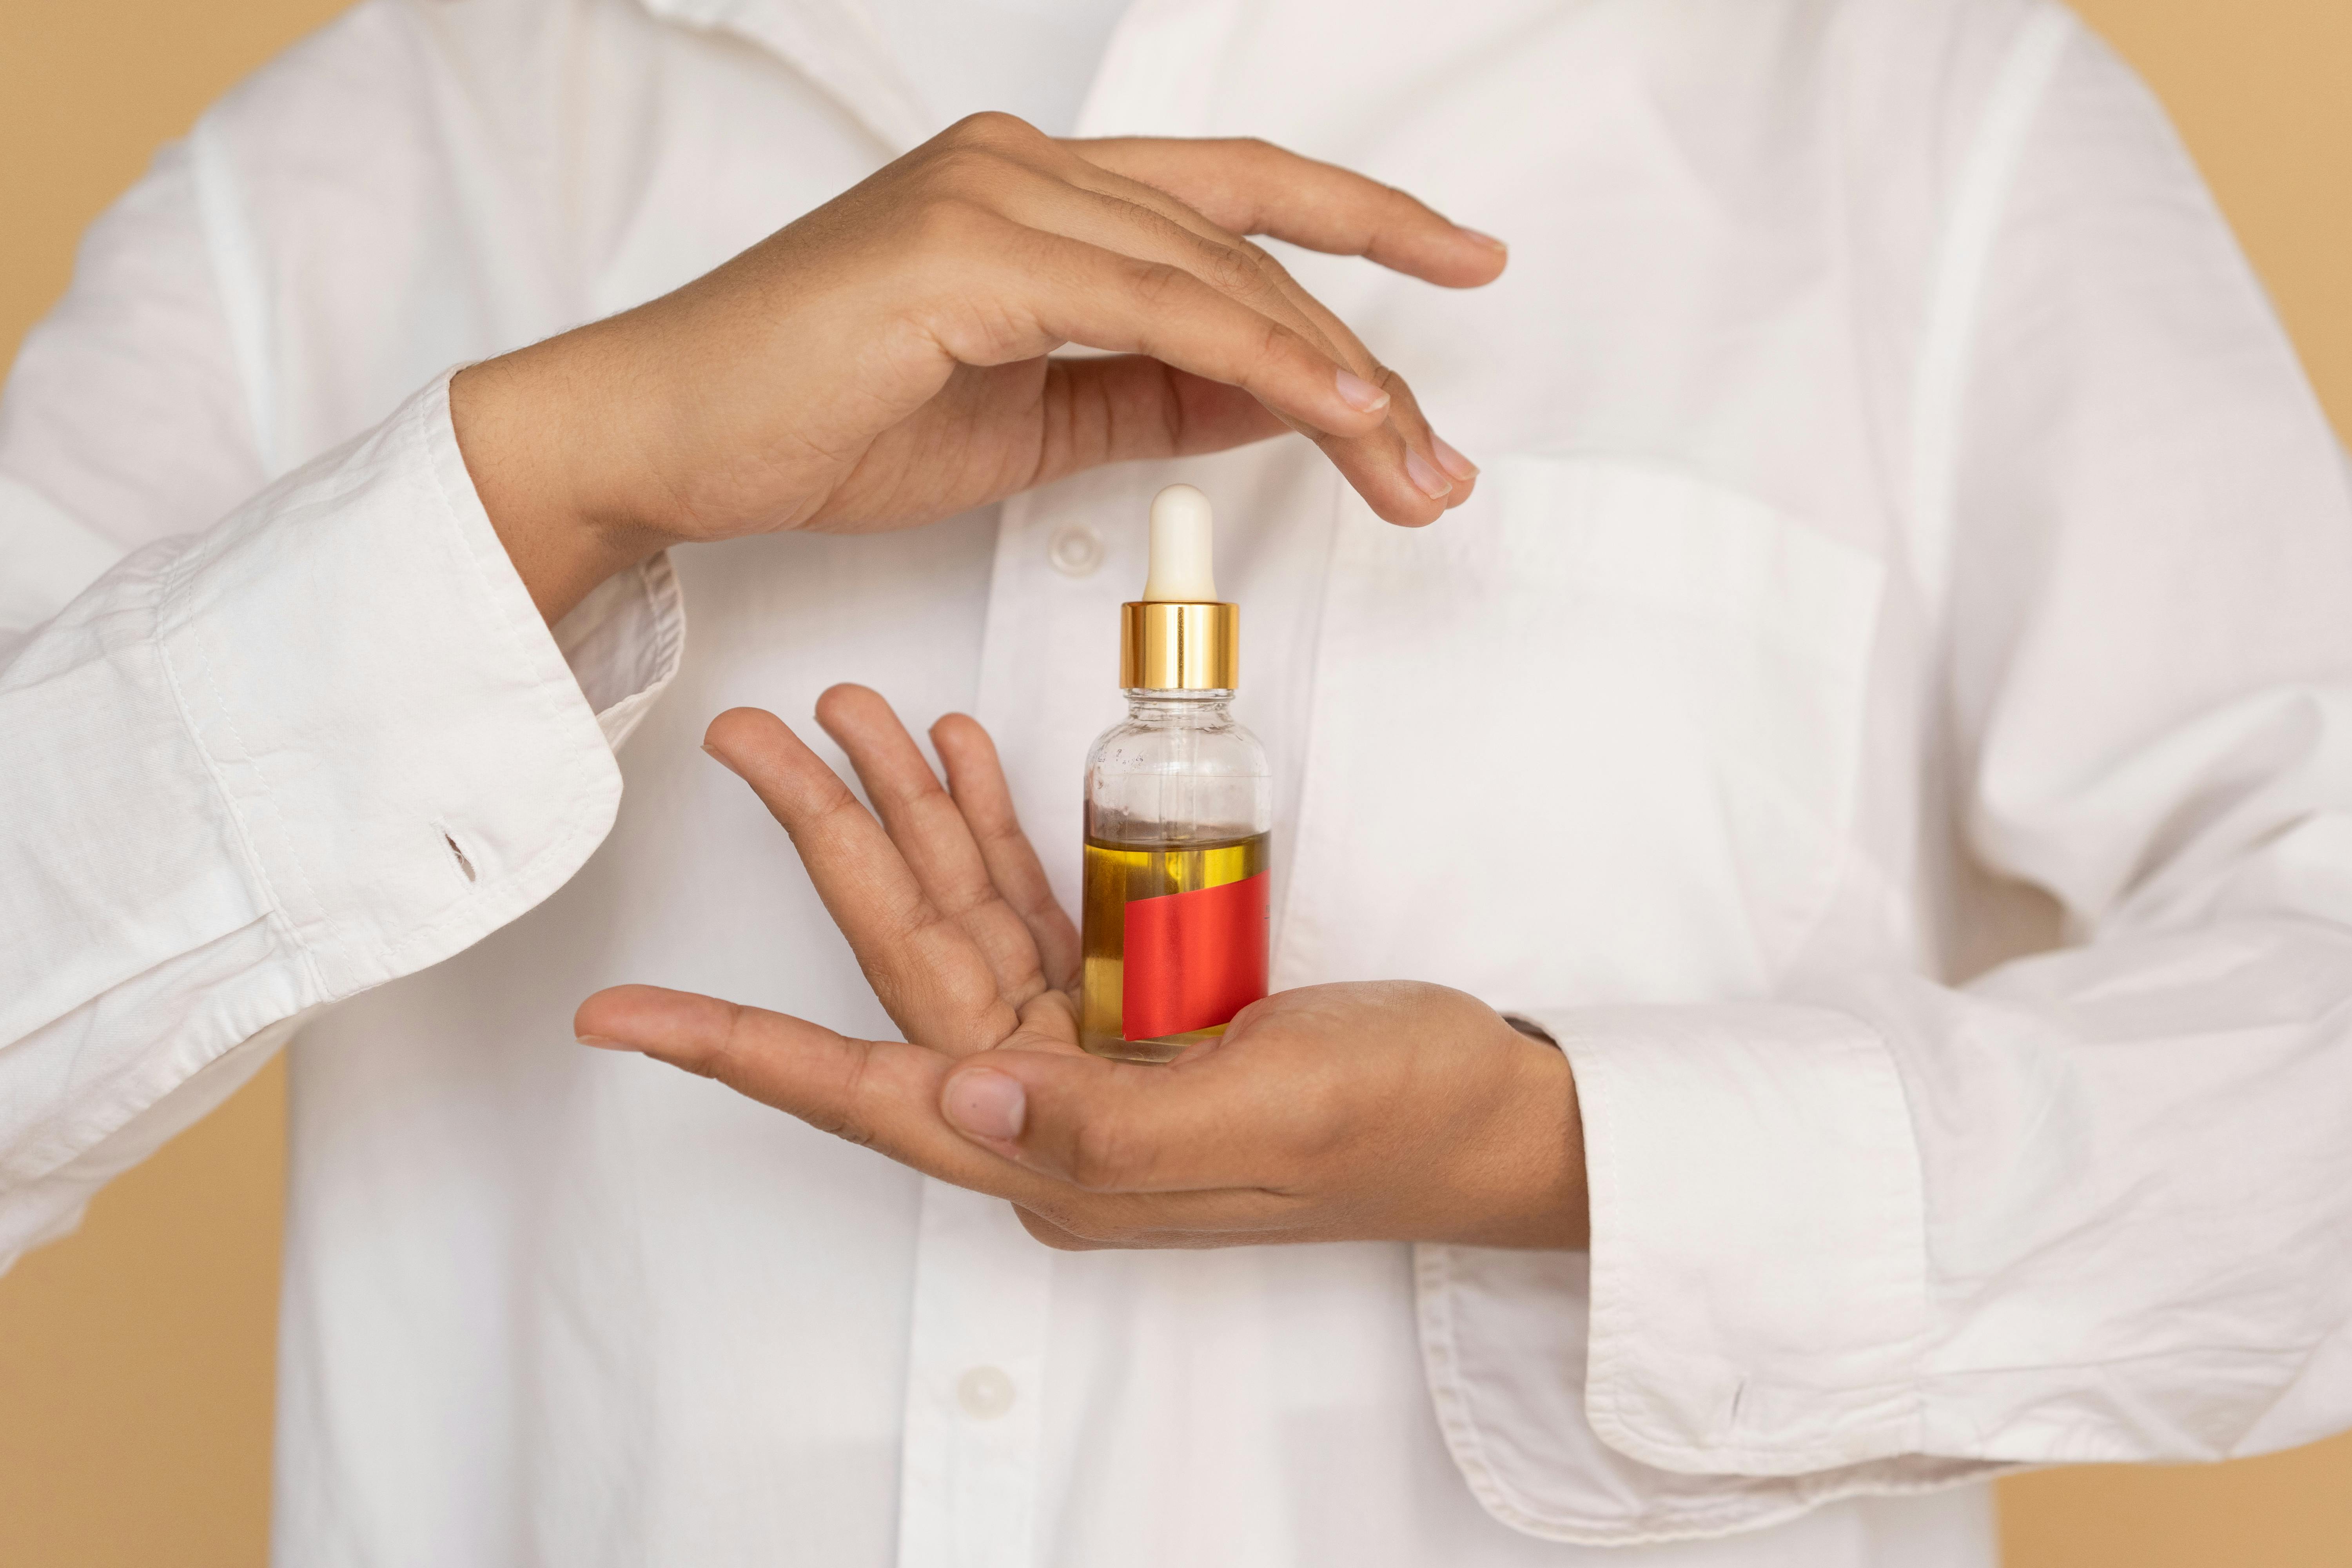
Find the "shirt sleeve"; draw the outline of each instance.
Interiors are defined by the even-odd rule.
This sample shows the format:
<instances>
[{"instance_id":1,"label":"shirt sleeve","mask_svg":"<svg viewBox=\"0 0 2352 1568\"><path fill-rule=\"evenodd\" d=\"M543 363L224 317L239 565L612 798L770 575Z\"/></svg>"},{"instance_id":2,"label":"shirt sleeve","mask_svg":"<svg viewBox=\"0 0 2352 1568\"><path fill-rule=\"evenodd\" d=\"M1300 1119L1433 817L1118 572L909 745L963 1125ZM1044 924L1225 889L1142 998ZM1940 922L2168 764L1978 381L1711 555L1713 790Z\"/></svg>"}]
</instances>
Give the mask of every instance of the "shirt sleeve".
<instances>
[{"instance_id":1,"label":"shirt sleeve","mask_svg":"<svg viewBox=\"0 0 2352 1568\"><path fill-rule=\"evenodd\" d=\"M666 560L609 582L551 634L539 617L476 498L450 426L444 376L370 432L262 489L183 158L170 153L86 242L72 293L26 344L0 414L0 1263L71 1227L95 1187L223 1099L313 1011L453 954L541 901L577 869L611 826L622 785L614 749L677 668L683 615Z\"/></svg>"},{"instance_id":2,"label":"shirt sleeve","mask_svg":"<svg viewBox=\"0 0 2352 1568\"><path fill-rule=\"evenodd\" d=\"M1981 1474L1985 1464L2221 1459L2310 1441L2352 1424L2352 506L2342 454L2259 287L2153 99L2106 49L2077 31L2053 66L1990 250L1965 386L1945 616L1948 700L1941 761L1958 834L1979 867L2046 892L2066 913L2069 944L1951 986L1906 969L1806 973L1773 1000L1711 1007L1530 1009L1573 1061L1592 1194L1588 1322L1578 1261L1423 1249L1423 1326L1442 1424L1488 1506L1523 1528L1573 1539L1652 1539L1754 1526L1841 1493L1916 1490ZM1580 1412L1548 1373L1551 1363L1584 1371ZM1583 1421L1604 1447L1566 1465ZM1628 1521L1618 1534L1578 1529L1581 1515Z\"/></svg>"}]
</instances>

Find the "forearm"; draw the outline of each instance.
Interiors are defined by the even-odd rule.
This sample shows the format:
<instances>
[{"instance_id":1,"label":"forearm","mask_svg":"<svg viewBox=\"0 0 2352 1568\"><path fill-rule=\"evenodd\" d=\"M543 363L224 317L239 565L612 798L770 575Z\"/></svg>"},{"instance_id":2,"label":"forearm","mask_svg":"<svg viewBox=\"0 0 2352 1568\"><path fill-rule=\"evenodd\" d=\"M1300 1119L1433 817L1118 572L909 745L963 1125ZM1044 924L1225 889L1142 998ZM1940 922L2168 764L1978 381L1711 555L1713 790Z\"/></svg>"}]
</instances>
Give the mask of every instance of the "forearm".
<instances>
[{"instance_id":1,"label":"forearm","mask_svg":"<svg viewBox=\"0 0 2352 1568\"><path fill-rule=\"evenodd\" d=\"M0 674L0 1188L25 1192L75 1165L191 1079L289 1017L436 963L511 921L564 882L605 833L620 784L605 733L476 506L435 386L369 436L303 469L199 537L154 544L110 571L26 643Z\"/></svg>"},{"instance_id":2,"label":"forearm","mask_svg":"<svg viewBox=\"0 0 2352 1568\"><path fill-rule=\"evenodd\" d=\"M633 373L612 328L603 322L458 371L448 390L452 427L483 510L541 618L552 626L604 581L650 558L672 541L648 520L651 508L626 487L632 468L642 478L652 465L630 461L625 399L633 390L642 395L644 375Z\"/></svg>"}]
</instances>

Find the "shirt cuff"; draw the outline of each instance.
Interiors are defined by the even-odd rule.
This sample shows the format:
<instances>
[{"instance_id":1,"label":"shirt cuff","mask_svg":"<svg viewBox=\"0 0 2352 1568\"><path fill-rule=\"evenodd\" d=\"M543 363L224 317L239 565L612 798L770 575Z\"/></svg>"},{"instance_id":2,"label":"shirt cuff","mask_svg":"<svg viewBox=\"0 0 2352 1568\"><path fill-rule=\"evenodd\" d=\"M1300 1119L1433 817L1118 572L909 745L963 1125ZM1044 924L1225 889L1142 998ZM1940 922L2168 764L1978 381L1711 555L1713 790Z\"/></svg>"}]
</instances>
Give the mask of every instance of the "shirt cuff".
<instances>
[{"instance_id":1,"label":"shirt cuff","mask_svg":"<svg viewBox=\"0 0 2352 1568\"><path fill-rule=\"evenodd\" d=\"M187 725L234 816L249 878L310 971L310 1000L331 1001L439 962L530 909L568 880L611 827L622 786L613 750L677 670L684 625L675 578L662 558L606 584L552 635L539 616L476 496L451 427L446 374L369 435L289 476L172 562L162 588L156 640Z\"/></svg>"},{"instance_id":2,"label":"shirt cuff","mask_svg":"<svg viewBox=\"0 0 2352 1568\"><path fill-rule=\"evenodd\" d=\"M1668 1471L1777 1476L1819 1471L1917 1451L1923 1433L1918 1378L1927 1328L1925 1215L1919 1158L1906 1098L1889 1051L1871 1026L1845 1013L1808 1006L1758 1004L1535 1013L1571 1060L1581 1109L1591 1211L1591 1313L1585 1406L1593 1432L1618 1452Z\"/></svg>"}]
</instances>

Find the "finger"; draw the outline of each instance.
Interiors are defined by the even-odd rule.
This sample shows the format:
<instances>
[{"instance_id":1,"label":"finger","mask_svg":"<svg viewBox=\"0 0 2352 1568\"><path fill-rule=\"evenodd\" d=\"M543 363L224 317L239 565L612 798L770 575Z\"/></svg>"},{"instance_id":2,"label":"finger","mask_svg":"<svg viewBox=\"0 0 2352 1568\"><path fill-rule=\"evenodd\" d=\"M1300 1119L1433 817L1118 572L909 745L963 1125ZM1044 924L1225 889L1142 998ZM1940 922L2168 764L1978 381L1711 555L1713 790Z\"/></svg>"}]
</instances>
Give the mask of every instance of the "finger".
<instances>
[{"instance_id":1,"label":"finger","mask_svg":"<svg viewBox=\"0 0 2352 1568\"><path fill-rule=\"evenodd\" d=\"M1371 448L1376 464L1402 463L1407 477L1424 494L1450 510L1467 499L1478 469L1432 428L1411 385L1402 374L1378 362L1346 322L1306 289L1272 257L1244 240L1241 247L1265 277L1266 289L1306 322L1317 340L1329 345L1333 354L1391 397L1386 429L1365 437L1318 437L1329 456L1343 468L1364 448Z\"/></svg>"},{"instance_id":2,"label":"finger","mask_svg":"<svg viewBox=\"0 0 2352 1568\"><path fill-rule=\"evenodd\" d=\"M983 955L964 931L930 903L888 835L827 766L773 714L743 707L720 714L707 731L705 749L746 780L791 837L825 907L848 941L869 985L910 1041L957 1056L988 1048L1012 1036L1019 1022L1016 1007L1003 997Z\"/></svg>"},{"instance_id":3,"label":"finger","mask_svg":"<svg viewBox=\"0 0 2352 1568\"><path fill-rule=\"evenodd\" d=\"M1099 167L1011 116L983 114L961 121L915 157L952 197L949 214L971 206L1025 226L1141 259L1175 266L1307 335L1329 353L1342 339L1326 336L1296 305L1306 292L1260 249L1160 190ZM1360 374L1370 368L1370 355L1357 352L1334 357Z\"/></svg>"},{"instance_id":4,"label":"finger","mask_svg":"<svg viewBox=\"0 0 2352 1568\"><path fill-rule=\"evenodd\" d=\"M1402 376L1384 366L1375 365L1370 377L1392 395L1389 421L1408 451L1403 462L1409 479L1449 510L1468 500L1480 472L1475 464L1436 433L1422 410L1415 394Z\"/></svg>"},{"instance_id":5,"label":"finger","mask_svg":"<svg viewBox=\"0 0 2352 1568\"><path fill-rule=\"evenodd\" d=\"M1304 320L1310 333L1359 374L1367 374L1375 362L1358 336L1265 250L1167 192L1073 156L1065 173L1067 182L1095 195L1110 218L1122 219L1125 231L1113 244L1114 248L1131 249L1138 212L1148 215L1190 241L1170 254L1159 247L1150 251L1153 258L1172 260L1260 309ZM1072 229L1075 237L1096 237Z\"/></svg>"},{"instance_id":6,"label":"finger","mask_svg":"<svg viewBox=\"0 0 2352 1568\"><path fill-rule=\"evenodd\" d=\"M1448 287L1476 287L1499 277L1508 258L1501 241L1448 220L1415 198L1365 176L1254 140L1114 139L1065 142L1063 145L1091 163L1167 193L1234 234L1269 236L1325 253L1360 256L1397 271Z\"/></svg>"},{"instance_id":7,"label":"finger","mask_svg":"<svg viewBox=\"0 0 2352 1568\"><path fill-rule=\"evenodd\" d=\"M1383 366L1377 368L1371 377L1392 395L1391 422L1401 429L1409 444L1433 462L1454 486L1445 501L1449 509L1462 504L1471 494L1480 470L1474 462L1441 437L1426 417L1412 388L1402 376Z\"/></svg>"},{"instance_id":8,"label":"finger","mask_svg":"<svg viewBox=\"0 0 2352 1568\"><path fill-rule=\"evenodd\" d=\"M811 1022L697 994L642 985L625 985L601 991L584 1001L575 1014L575 1032L584 1045L631 1049L716 1081L847 1141L868 1146L930 1175L999 1195L1038 1195L1039 1181L957 1136L940 1120L936 1107L950 1058L916 1045L851 1038Z\"/></svg>"},{"instance_id":9,"label":"finger","mask_svg":"<svg viewBox=\"0 0 2352 1568\"><path fill-rule=\"evenodd\" d=\"M827 689L816 703L816 720L844 749L891 838L932 908L961 926L987 962L1002 995L1017 1008L1048 984L1037 945L1021 914L1000 896L972 831L887 702L868 688L845 683Z\"/></svg>"},{"instance_id":10,"label":"finger","mask_svg":"<svg viewBox=\"0 0 2352 1568\"><path fill-rule=\"evenodd\" d=\"M1375 468L1398 462L1417 489L1449 510L1467 500L1477 468L1431 427L1405 378L1378 362L1347 324L1294 278L1276 258L1171 197L1137 182L1105 174L1112 189L1097 194L1096 208L1031 191L1014 205L1034 226L1054 222L1059 232L1153 259L1178 264L1254 309L1297 327L1332 356L1391 398L1387 429L1360 437L1326 437L1321 444L1344 470L1365 455L1348 448L1366 445Z\"/></svg>"},{"instance_id":11,"label":"finger","mask_svg":"<svg viewBox=\"0 0 2352 1568\"><path fill-rule=\"evenodd\" d=\"M1066 163L1079 183L1040 171L1014 170L1001 180L993 193L994 208L1021 224L1129 256L1179 267L1230 297L1298 331L1339 363L1360 374L1370 366L1369 354L1341 352L1342 344L1355 344L1351 333L1328 333L1299 306L1307 292L1263 251L1160 191L1115 175L1073 156ZM1336 318L1317 307L1322 321L1336 323Z\"/></svg>"},{"instance_id":12,"label":"finger","mask_svg":"<svg viewBox=\"0 0 2352 1568\"><path fill-rule=\"evenodd\" d=\"M1376 514L1403 524L1426 524L1445 508L1411 476L1405 443L1384 418L1390 401L1298 331L1237 301L1171 263L1142 260L1049 233L1009 226L999 255L1017 274L992 284L998 295L1022 299L1047 335L1117 353L1140 353L1210 380L1237 386L1309 432Z\"/></svg>"},{"instance_id":13,"label":"finger","mask_svg":"<svg viewBox=\"0 0 2352 1568\"><path fill-rule=\"evenodd\" d=\"M966 715L951 713L936 721L929 733L947 772L949 791L983 858L989 881L1028 929L1047 981L1058 989L1070 990L1077 984L1081 958L1080 933L1055 897L1036 852L1022 830L993 742L983 727Z\"/></svg>"},{"instance_id":14,"label":"finger","mask_svg":"<svg viewBox=\"0 0 2352 1568\"><path fill-rule=\"evenodd\" d=\"M1248 247L1272 280L1272 284L1357 373L1379 387L1391 397L1387 429L1367 442L1388 437L1402 442L1404 472L1419 489L1449 510L1467 500L1478 470L1461 452L1439 437L1427 419L1412 387L1402 375L1378 361L1344 321L1300 285L1277 261L1255 247Z\"/></svg>"},{"instance_id":15,"label":"finger","mask_svg":"<svg viewBox=\"0 0 2352 1568\"><path fill-rule=\"evenodd\" d=\"M1144 259L1178 266L1252 309L1299 331L1349 372L1391 398L1412 399L1403 378L1379 363L1349 328L1268 254L1161 191L1072 159L1093 185L1083 187L1014 166L998 184L998 209L1025 225ZM1371 467L1401 461L1416 489L1449 508L1462 502L1475 471L1454 448L1436 438L1414 401L1408 410L1391 409L1391 430L1327 440L1326 448L1345 469L1351 457L1339 442L1369 442Z\"/></svg>"},{"instance_id":16,"label":"finger","mask_svg":"<svg viewBox=\"0 0 2352 1568\"><path fill-rule=\"evenodd\" d=\"M1382 427L1353 435L1302 426L1359 489L1391 488L1399 471L1417 494L1414 500L1436 505L1406 521L1428 521L1467 497L1465 482L1474 473L1453 448L1435 439L1402 377L1380 364L1348 327L1265 251L1223 230L1168 195L1130 181L1099 175L1123 188L1123 194L1083 191L1047 178L1013 178L999 195L1003 211L1029 226L1127 256L1180 268L1228 297L1301 334L1353 378L1352 386L1377 389L1382 401L1391 405L1401 396L1412 404L1402 415L1392 405Z\"/></svg>"},{"instance_id":17,"label":"finger","mask_svg":"<svg viewBox=\"0 0 2352 1568\"><path fill-rule=\"evenodd\" d=\"M1007 1049L962 1065L944 1079L941 1102L947 1121L982 1145L1028 1168L1094 1193L1164 1194L1278 1186L1297 1175L1286 1154L1298 1141L1300 1124L1321 1119L1326 1100L1314 1074L1283 1079L1217 1070L1214 1053L1192 1066L1161 1067Z\"/></svg>"},{"instance_id":18,"label":"finger","mask_svg":"<svg viewBox=\"0 0 2352 1568\"><path fill-rule=\"evenodd\" d=\"M952 1063L917 1045L851 1038L808 1021L692 993L625 984L588 997L575 1014L575 1032L585 1045L632 1050L714 1080L815 1127L943 1181L1014 1202L1084 1245L1136 1245L1141 1237L1221 1237L1208 1246L1266 1237L1293 1221L1297 1209L1258 1194L1181 1194L1156 1196L1090 1194L1004 1160L951 1129L940 1114L941 1082ZM1195 1244L1161 1239L1149 1245Z\"/></svg>"},{"instance_id":19,"label":"finger","mask_svg":"<svg viewBox=\"0 0 2352 1568\"><path fill-rule=\"evenodd\" d=\"M1045 437L1029 486L1042 485L1105 463L1207 454L1285 434L1293 428L1241 389L1212 382L1139 354L1082 359L1051 359L1046 362Z\"/></svg>"},{"instance_id":20,"label":"finger","mask_svg":"<svg viewBox=\"0 0 2352 1568\"><path fill-rule=\"evenodd\" d=\"M1460 451L1440 437L1426 417L1411 385L1402 374L1377 361L1349 325L1302 286L1276 258L1245 241L1240 242L1266 277L1270 287L1307 321L1320 341L1332 344L1335 354L1391 396L1387 432L1403 442L1405 470L1417 487L1449 510L1467 500L1478 470Z\"/></svg>"},{"instance_id":21,"label":"finger","mask_svg":"<svg viewBox=\"0 0 2352 1568\"><path fill-rule=\"evenodd\" d=\"M992 244L973 248L986 262L966 269L963 299L993 300L992 309L946 310L932 326L947 352L968 363L995 363L994 356L1029 357L1039 336L1113 351L1143 353L1204 378L1244 388L1282 416L1324 437L1373 437L1372 441L1324 446L1375 512L1390 521L1418 524L1433 520L1443 508L1407 474L1402 438L1383 437L1389 396L1374 392L1367 402L1365 384L1297 330L1251 309L1171 263L1146 261L1052 234L1003 222ZM1016 303L1032 324L1026 331L1007 327L1003 307Z\"/></svg>"},{"instance_id":22,"label":"finger","mask_svg":"<svg viewBox=\"0 0 2352 1568\"><path fill-rule=\"evenodd\" d=\"M1046 364L1045 437L1033 471L1022 481L1022 489L1040 486L1105 463L1211 453L1284 434L1294 428L1246 394L1138 354L1079 360L1051 359ZM1359 441L1381 443L1367 455L1338 437L1312 437L1343 474L1402 466L1407 479L1447 510L1468 498L1478 471L1474 465L1429 429L1402 377L1375 365L1372 376L1392 395L1391 427ZM1421 431L1417 468L1415 442L1405 436L1408 427ZM1394 418L1400 407L1411 407L1412 423Z\"/></svg>"}]
</instances>

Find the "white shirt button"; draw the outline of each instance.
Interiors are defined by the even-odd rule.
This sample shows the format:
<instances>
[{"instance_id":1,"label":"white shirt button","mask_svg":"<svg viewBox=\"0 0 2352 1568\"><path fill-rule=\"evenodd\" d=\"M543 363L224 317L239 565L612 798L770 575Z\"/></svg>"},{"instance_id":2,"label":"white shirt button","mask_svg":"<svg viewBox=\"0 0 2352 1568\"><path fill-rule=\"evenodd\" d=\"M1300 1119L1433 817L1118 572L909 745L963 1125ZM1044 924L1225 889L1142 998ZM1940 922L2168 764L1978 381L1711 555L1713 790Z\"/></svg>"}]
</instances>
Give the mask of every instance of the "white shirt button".
<instances>
[{"instance_id":1,"label":"white shirt button","mask_svg":"<svg viewBox=\"0 0 2352 1568\"><path fill-rule=\"evenodd\" d=\"M1093 527L1083 524L1067 524L1054 531L1048 544L1048 559L1055 569L1071 577L1085 577L1094 573L1103 561L1104 550L1101 536Z\"/></svg>"},{"instance_id":2,"label":"white shirt button","mask_svg":"<svg viewBox=\"0 0 2352 1568\"><path fill-rule=\"evenodd\" d=\"M960 1380L957 1388L958 1402L966 1414L977 1420L992 1420L1005 1415L1015 1399L1015 1389L1010 1375L996 1366L979 1366L967 1371Z\"/></svg>"}]
</instances>

